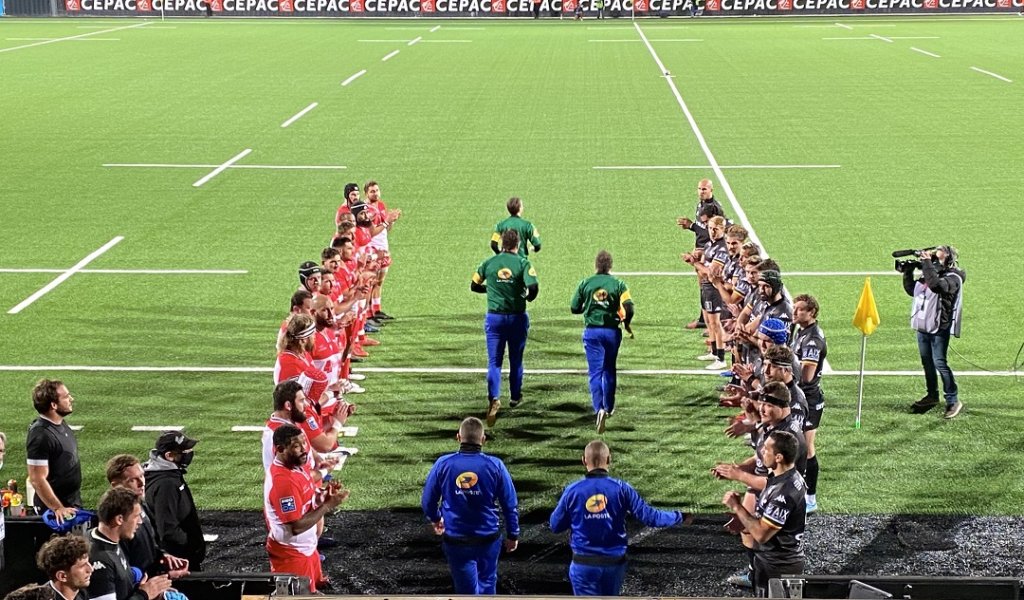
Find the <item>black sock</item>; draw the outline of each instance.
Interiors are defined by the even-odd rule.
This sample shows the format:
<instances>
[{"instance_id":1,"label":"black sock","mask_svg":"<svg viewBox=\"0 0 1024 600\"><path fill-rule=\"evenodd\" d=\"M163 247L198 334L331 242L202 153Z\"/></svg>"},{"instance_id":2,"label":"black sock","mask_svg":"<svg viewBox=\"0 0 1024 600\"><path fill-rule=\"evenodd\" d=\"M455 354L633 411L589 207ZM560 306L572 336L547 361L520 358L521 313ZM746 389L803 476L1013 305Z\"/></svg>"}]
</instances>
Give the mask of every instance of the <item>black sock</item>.
<instances>
[{"instance_id":1,"label":"black sock","mask_svg":"<svg viewBox=\"0 0 1024 600\"><path fill-rule=\"evenodd\" d=\"M747 548L748 570L753 571L754 569L754 564L755 550Z\"/></svg>"},{"instance_id":2,"label":"black sock","mask_svg":"<svg viewBox=\"0 0 1024 600\"><path fill-rule=\"evenodd\" d=\"M723 361L724 363L725 352L724 348L718 348L716 351L716 355L719 361Z\"/></svg>"},{"instance_id":3,"label":"black sock","mask_svg":"<svg viewBox=\"0 0 1024 600\"><path fill-rule=\"evenodd\" d=\"M717 356L718 350L717 345L715 342L711 342L710 345L710 353Z\"/></svg>"},{"instance_id":4,"label":"black sock","mask_svg":"<svg viewBox=\"0 0 1024 600\"><path fill-rule=\"evenodd\" d=\"M807 493L811 495L816 494L816 489L819 472L819 466L817 456L807 459L806 475Z\"/></svg>"}]
</instances>

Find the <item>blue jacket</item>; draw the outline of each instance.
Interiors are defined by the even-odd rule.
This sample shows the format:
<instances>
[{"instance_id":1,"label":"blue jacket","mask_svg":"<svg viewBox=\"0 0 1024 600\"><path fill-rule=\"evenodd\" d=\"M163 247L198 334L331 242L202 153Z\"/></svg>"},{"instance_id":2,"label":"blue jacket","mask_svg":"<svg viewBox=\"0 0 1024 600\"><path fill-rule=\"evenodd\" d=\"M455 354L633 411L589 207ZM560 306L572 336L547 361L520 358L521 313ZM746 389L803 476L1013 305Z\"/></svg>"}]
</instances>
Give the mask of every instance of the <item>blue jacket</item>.
<instances>
[{"instance_id":1,"label":"blue jacket","mask_svg":"<svg viewBox=\"0 0 1024 600\"><path fill-rule=\"evenodd\" d=\"M433 466L427 478L423 491L421 507L428 520L435 523L443 517L445 525L445 535L454 538L467 538L491 536L499 533L499 521L496 501L501 504L508 539L516 539L520 534L517 495L510 474L500 459L483 453L478 445L462 444L460 451L440 457Z\"/></svg>"},{"instance_id":2,"label":"blue jacket","mask_svg":"<svg viewBox=\"0 0 1024 600\"><path fill-rule=\"evenodd\" d=\"M627 514L631 514L638 520L649 527L667 527L680 523L685 515L680 511L662 511L649 506L629 483L610 477L605 469L594 469L589 472L585 478L569 485L565 490L550 518L550 529L557 534L571 527L570 545L574 554L596 556L620 556L625 555L628 541L625 524Z\"/></svg>"}]
</instances>

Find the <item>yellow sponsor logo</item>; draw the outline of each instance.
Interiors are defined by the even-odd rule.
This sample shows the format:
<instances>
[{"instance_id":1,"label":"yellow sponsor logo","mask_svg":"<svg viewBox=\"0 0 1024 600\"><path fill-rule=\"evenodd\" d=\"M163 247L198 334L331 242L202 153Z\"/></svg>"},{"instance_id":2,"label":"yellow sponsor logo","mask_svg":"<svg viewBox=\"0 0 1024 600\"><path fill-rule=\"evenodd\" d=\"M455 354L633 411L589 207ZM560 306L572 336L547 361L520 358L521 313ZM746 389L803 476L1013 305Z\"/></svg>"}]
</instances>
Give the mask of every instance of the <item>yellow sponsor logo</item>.
<instances>
[{"instance_id":1,"label":"yellow sponsor logo","mask_svg":"<svg viewBox=\"0 0 1024 600\"><path fill-rule=\"evenodd\" d=\"M533 277L537 277L537 273L535 269L531 266L528 271L528 274Z\"/></svg>"},{"instance_id":2,"label":"yellow sponsor logo","mask_svg":"<svg viewBox=\"0 0 1024 600\"><path fill-rule=\"evenodd\" d=\"M586 504L586 510L591 513L599 513L605 511L607 502L606 496L602 494L597 494L588 498Z\"/></svg>"},{"instance_id":3,"label":"yellow sponsor logo","mask_svg":"<svg viewBox=\"0 0 1024 600\"><path fill-rule=\"evenodd\" d=\"M511 269L507 268L501 268L497 273L498 279L507 281L511 279L513 275Z\"/></svg>"},{"instance_id":4,"label":"yellow sponsor logo","mask_svg":"<svg viewBox=\"0 0 1024 600\"><path fill-rule=\"evenodd\" d=\"M608 292L603 289L599 289L593 293L593 299L597 302L605 303L608 299Z\"/></svg>"},{"instance_id":5,"label":"yellow sponsor logo","mask_svg":"<svg viewBox=\"0 0 1024 600\"><path fill-rule=\"evenodd\" d=\"M458 475L456 479L456 485L461 489L469 489L476 485L478 481L478 477L476 473L467 471Z\"/></svg>"}]
</instances>

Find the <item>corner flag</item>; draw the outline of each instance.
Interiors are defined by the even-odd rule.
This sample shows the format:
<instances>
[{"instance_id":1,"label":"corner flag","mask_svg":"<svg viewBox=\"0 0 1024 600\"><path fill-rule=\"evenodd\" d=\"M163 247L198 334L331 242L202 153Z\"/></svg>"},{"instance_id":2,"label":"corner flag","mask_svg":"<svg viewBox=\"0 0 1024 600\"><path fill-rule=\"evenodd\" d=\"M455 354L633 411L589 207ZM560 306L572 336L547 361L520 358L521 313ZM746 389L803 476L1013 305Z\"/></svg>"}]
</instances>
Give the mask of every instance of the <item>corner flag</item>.
<instances>
[{"instance_id":1,"label":"corner flag","mask_svg":"<svg viewBox=\"0 0 1024 600\"><path fill-rule=\"evenodd\" d=\"M861 331L865 337L871 335L880 324L880 319L872 291L870 281L870 277L865 279L864 286L852 321L853 325Z\"/></svg>"}]
</instances>

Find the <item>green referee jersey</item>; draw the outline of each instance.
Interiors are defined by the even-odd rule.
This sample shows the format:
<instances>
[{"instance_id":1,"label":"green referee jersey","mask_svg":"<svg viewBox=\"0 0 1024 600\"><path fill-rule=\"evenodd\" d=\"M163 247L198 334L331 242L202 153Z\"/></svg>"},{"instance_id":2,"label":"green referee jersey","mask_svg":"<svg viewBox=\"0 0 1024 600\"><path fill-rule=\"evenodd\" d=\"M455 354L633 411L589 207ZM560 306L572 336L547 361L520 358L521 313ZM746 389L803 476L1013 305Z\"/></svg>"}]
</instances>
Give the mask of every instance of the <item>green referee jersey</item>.
<instances>
[{"instance_id":1,"label":"green referee jersey","mask_svg":"<svg viewBox=\"0 0 1024 600\"><path fill-rule=\"evenodd\" d=\"M521 313L526 311L526 303L527 287L538 283L537 274L529 260L516 254L503 252L484 261L477 269L473 276L473 283L483 284L487 287L488 310L501 313Z\"/></svg>"},{"instance_id":2,"label":"green referee jersey","mask_svg":"<svg viewBox=\"0 0 1024 600\"><path fill-rule=\"evenodd\" d=\"M537 228L530 222L518 216L511 216L497 224L491 240L501 246L501 237L503 232L509 229L513 229L518 232L520 241L518 254L521 256L528 256L529 252L527 244L531 244L536 247L541 245L541 240Z\"/></svg>"},{"instance_id":3,"label":"green referee jersey","mask_svg":"<svg viewBox=\"0 0 1024 600\"><path fill-rule=\"evenodd\" d=\"M620 322L625 318L624 304L632 304L632 299L626 284L617 278L607 274L598 273L580 282L572 301L572 309L578 313L582 309L585 325L603 327L618 327Z\"/></svg>"}]
</instances>

